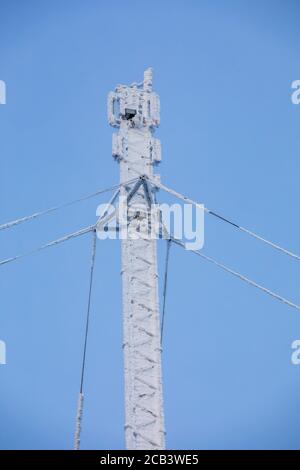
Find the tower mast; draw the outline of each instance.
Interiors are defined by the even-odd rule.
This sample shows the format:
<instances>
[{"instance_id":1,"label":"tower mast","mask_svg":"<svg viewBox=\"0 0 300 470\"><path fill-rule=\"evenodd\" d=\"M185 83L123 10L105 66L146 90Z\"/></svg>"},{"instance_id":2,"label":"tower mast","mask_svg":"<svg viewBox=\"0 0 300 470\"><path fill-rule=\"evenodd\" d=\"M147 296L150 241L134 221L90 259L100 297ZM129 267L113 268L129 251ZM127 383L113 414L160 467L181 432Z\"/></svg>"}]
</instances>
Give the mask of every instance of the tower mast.
<instances>
[{"instance_id":1,"label":"tower mast","mask_svg":"<svg viewBox=\"0 0 300 470\"><path fill-rule=\"evenodd\" d=\"M120 197L127 201L127 223L128 231L121 241L122 247L123 332L123 340L125 379L125 436L127 449L165 449L162 381L159 307L158 294L157 254L156 237L143 236L143 228L149 226L152 192L147 183L147 179L142 178L130 185L121 187ZM153 167L161 161L160 141L153 136L155 127L158 127L160 118L159 98L152 90L152 68L144 71L144 81L140 84L134 83L130 86L120 85L108 96L108 118L111 125L118 128L118 132L113 134L113 156L119 162L121 184L141 175L153 177Z\"/></svg>"}]
</instances>

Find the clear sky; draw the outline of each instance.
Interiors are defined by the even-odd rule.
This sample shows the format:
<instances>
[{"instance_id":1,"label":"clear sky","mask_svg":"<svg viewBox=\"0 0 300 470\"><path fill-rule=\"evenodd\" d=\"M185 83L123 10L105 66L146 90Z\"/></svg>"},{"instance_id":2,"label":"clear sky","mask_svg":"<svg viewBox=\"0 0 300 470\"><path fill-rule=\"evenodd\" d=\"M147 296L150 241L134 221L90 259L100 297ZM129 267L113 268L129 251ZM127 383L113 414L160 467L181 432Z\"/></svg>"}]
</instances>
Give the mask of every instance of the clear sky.
<instances>
[{"instance_id":1,"label":"clear sky","mask_svg":"<svg viewBox=\"0 0 300 470\"><path fill-rule=\"evenodd\" d=\"M0 223L86 194L118 182L118 167L111 157L111 134L106 115L106 95L116 84L142 80L143 69L154 66L154 87L161 97L161 126L156 135L162 140L163 160L159 169L163 182L245 226L299 253L300 249L299 199L300 107L291 103L291 81L299 79L300 5L296 0L133 1L67 0L37 1L0 0L0 78L7 84L7 104L0 106ZM165 409L168 449L219 449L300 448L299 434L300 400L300 366L291 365L291 342L300 338L300 314L176 246L171 252L163 360ZM7 365L0 367L0 448L5 449L68 449L72 447L79 382L85 312L87 300L91 236L87 236L0 268L1 295L0 338L7 344ZM111 240L98 243L86 375L82 449L124 449L124 432L121 294L119 242ZM296 302L300 302L300 264L216 220L207 217L204 252ZM95 222L96 205L109 199L104 196L0 233L0 259L27 251L45 242ZM162 280L165 245L160 241L160 271ZM159 201L172 201L160 191Z\"/></svg>"}]
</instances>

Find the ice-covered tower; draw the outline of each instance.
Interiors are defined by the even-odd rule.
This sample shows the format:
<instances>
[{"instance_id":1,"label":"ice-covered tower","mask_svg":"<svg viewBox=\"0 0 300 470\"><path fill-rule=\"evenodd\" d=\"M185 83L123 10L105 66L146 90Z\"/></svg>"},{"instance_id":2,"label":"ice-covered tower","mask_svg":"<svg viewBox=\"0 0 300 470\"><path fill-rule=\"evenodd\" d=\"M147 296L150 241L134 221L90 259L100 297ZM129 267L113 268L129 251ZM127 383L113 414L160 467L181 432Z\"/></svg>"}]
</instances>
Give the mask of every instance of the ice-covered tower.
<instances>
[{"instance_id":1,"label":"ice-covered tower","mask_svg":"<svg viewBox=\"0 0 300 470\"><path fill-rule=\"evenodd\" d=\"M120 196L128 200L128 237L122 241L123 324L124 340L123 344L125 373L125 436L127 449L165 449L162 382L157 263L156 238L143 236L141 228L149 223L150 206L153 193L144 179L121 188ZM152 68L144 71L144 80L141 84L134 83L130 86L120 85L108 96L108 118L111 125L120 129L113 136L113 155L120 165L120 182L123 183L141 175L153 177L153 167L161 161L160 141L153 136L154 128L159 125L160 115L159 98L152 90Z\"/></svg>"}]
</instances>

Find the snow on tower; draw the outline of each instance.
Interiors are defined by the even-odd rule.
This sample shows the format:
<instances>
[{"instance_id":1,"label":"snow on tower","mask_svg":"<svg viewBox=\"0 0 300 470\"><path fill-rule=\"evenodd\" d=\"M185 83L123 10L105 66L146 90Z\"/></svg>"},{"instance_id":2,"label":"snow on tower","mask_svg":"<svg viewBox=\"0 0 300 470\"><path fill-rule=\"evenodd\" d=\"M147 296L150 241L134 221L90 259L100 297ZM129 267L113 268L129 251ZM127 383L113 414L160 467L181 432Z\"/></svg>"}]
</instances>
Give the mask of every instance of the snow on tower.
<instances>
[{"instance_id":1,"label":"snow on tower","mask_svg":"<svg viewBox=\"0 0 300 470\"><path fill-rule=\"evenodd\" d=\"M122 240L122 265L124 361L125 373L125 436L127 449L165 449L162 383L160 334L156 238L144 237L142 228L149 223L150 204L153 194L147 184L147 180L142 180L140 184L134 183L126 187L121 187L120 197L127 197L128 237ZM140 84L134 83L130 86L118 85L114 92L110 92L108 98L108 119L110 124L120 129L113 136L113 157L118 161L120 168L120 182L123 183L140 175L145 175L153 178L153 167L161 161L160 141L153 136L154 128L159 126L160 118L160 104L158 95L152 91L152 69L150 68L144 72L144 81Z\"/></svg>"}]
</instances>

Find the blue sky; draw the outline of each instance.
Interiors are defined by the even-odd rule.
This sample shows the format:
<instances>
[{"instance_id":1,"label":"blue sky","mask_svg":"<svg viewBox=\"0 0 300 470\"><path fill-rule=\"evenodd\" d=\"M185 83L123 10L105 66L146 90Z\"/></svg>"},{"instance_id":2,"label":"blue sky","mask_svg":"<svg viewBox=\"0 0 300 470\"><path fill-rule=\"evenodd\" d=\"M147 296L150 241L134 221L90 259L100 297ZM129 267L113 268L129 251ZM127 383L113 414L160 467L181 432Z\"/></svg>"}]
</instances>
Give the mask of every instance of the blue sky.
<instances>
[{"instance_id":1,"label":"blue sky","mask_svg":"<svg viewBox=\"0 0 300 470\"><path fill-rule=\"evenodd\" d=\"M117 84L141 80L145 67L154 66L154 86L161 99L161 126L156 135L162 140L163 159L159 170L163 182L245 226L294 251L300 253L299 197L300 107L291 104L291 82L299 78L299 3L295 1L225 1L167 0L160 2L73 0L34 1L0 0L0 78L7 83L7 104L0 107L0 219L2 223L118 182L118 167L111 157L111 133L106 116L106 95ZM172 246L163 358L167 447L173 449L221 449L300 448L298 435L300 380L300 368L291 364L291 342L300 338L300 313L275 301L180 248ZM0 268L1 297L0 337L7 345L7 366L0 366L0 449L67 449L72 447L79 382L85 310L87 300L91 237L87 236ZM123 384L120 260L119 242L112 240L98 243L86 377L82 449L124 449L123 422ZM296 302L300 302L299 281L300 264L219 222L207 217L204 252ZM109 198L105 195L44 218L0 233L0 259L22 252L94 222L97 205ZM160 270L162 279L165 247L162 241L159 247ZM160 191L159 201L172 201Z\"/></svg>"}]
</instances>

